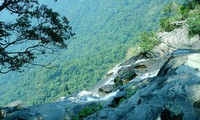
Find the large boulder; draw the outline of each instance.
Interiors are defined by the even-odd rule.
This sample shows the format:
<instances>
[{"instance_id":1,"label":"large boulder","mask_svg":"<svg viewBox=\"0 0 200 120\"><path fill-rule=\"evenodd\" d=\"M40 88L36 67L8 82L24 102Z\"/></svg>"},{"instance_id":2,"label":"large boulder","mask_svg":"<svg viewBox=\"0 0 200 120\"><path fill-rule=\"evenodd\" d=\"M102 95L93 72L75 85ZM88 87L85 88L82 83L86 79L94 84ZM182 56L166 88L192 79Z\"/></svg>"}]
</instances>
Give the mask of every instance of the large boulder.
<instances>
[{"instance_id":1,"label":"large boulder","mask_svg":"<svg viewBox=\"0 0 200 120\"><path fill-rule=\"evenodd\" d=\"M106 84L108 85L104 85L104 86L99 88L99 90L100 92L109 93L116 91L118 88L115 84Z\"/></svg>"},{"instance_id":2,"label":"large boulder","mask_svg":"<svg viewBox=\"0 0 200 120\"><path fill-rule=\"evenodd\" d=\"M188 27L185 23L183 26L176 29L170 32L161 32L157 34L158 38L161 42L161 44L157 46L153 49L153 54L155 54L159 56L163 56L167 54L171 53L175 50L180 49L196 49L196 50L200 49L200 39L199 35L196 35L191 38L188 37Z\"/></svg>"},{"instance_id":3,"label":"large boulder","mask_svg":"<svg viewBox=\"0 0 200 120\"><path fill-rule=\"evenodd\" d=\"M118 73L114 80L115 84L118 85L122 85L127 84L130 80L134 79L137 75L134 70L134 67L125 67L127 68L122 68Z\"/></svg>"}]
</instances>

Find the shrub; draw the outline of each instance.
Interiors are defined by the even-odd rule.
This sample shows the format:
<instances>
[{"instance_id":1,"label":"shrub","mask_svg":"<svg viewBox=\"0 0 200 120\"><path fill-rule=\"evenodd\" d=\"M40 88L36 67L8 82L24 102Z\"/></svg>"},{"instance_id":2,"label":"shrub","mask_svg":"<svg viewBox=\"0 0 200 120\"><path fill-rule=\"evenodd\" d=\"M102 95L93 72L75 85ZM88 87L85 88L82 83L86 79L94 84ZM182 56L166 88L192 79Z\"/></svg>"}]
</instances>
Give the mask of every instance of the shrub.
<instances>
[{"instance_id":1,"label":"shrub","mask_svg":"<svg viewBox=\"0 0 200 120\"><path fill-rule=\"evenodd\" d=\"M174 24L171 24L170 18L164 18L160 20L160 26L162 30L169 32L175 29L176 28L178 27Z\"/></svg>"},{"instance_id":2,"label":"shrub","mask_svg":"<svg viewBox=\"0 0 200 120\"><path fill-rule=\"evenodd\" d=\"M142 49L142 53L149 52L151 52L154 47L159 44L160 44L160 42L157 38L153 32L145 32L141 34L140 39L140 46Z\"/></svg>"},{"instance_id":3,"label":"shrub","mask_svg":"<svg viewBox=\"0 0 200 120\"><path fill-rule=\"evenodd\" d=\"M188 17L188 16L190 9L186 6L188 5L183 4L185 5L180 5L179 8L180 14L182 15L182 19L187 19Z\"/></svg>"},{"instance_id":4,"label":"shrub","mask_svg":"<svg viewBox=\"0 0 200 120\"><path fill-rule=\"evenodd\" d=\"M98 106L94 105L83 108L79 113L79 118L82 118L87 116L99 110L103 109L103 108L101 104L98 104Z\"/></svg>"},{"instance_id":5,"label":"shrub","mask_svg":"<svg viewBox=\"0 0 200 120\"><path fill-rule=\"evenodd\" d=\"M119 105L127 99L125 98L121 98L117 106Z\"/></svg>"},{"instance_id":6,"label":"shrub","mask_svg":"<svg viewBox=\"0 0 200 120\"><path fill-rule=\"evenodd\" d=\"M131 84L128 88L125 89L126 92L126 98L124 98L124 97L120 99L116 106L113 107L116 107L119 106L123 102L132 96L137 92L138 89L137 87L133 87L134 85L132 86ZM133 87L133 88L132 87Z\"/></svg>"},{"instance_id":7,"label":"shrub","mask_svg":"<svg viewBox=\"0 0 200 120\"><path fill-rule=\"evenodd\" d=\"M196 34L200 35L200 13L197 14L193 17L187 20L187 24L189 25L189 34L190 36L194 36Z\"/></svg>"},{"instance_id":8,"label":"shrub","mask_svg":"<svg viewBox=\"0 0 200 120\"><path fill-rule=\"evenodd\" d=\"M127 90L127 98L129 98L133 95L138 91L138 88L133 88L135 89L131 89Z\"/></svg>"}]
</instances>

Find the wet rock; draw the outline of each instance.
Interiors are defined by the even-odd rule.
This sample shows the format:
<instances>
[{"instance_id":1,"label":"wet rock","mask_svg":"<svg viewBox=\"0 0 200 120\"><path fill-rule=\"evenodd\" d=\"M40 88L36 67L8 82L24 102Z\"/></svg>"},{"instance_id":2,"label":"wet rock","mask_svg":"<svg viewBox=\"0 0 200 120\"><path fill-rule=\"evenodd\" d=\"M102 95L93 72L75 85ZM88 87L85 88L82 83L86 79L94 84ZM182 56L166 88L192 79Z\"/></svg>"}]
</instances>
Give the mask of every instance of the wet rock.
<instances>
[{"instance_id":1,"label":"wet rock","mask_svg":"<svg viewBox=\"0 0 200 120\"><path fill-rule=\"evenodd\" d=\"M136 93L128 99L123 102L116 108L104 109L93 114L85 118L85 120L91 120L95 118L97 120L103 119L104 120L110 119L121 120L130 120L134 117L134 120L153 120L160 119L165 120L163 119L180 120L195 120L199 119L200 109L199 111L200 87L200 51L190 51L185 53L177 55L172 55L165 64L164 64L159 73L158 76L152 78L148 80L148 82L145 86L138 89ZM121 89L126 89L126 87Z\"/></svg>"},{"instance_id":2,"label":"wet rock","mask_svg":"<svg viewBox=\"0 0 200 120\"><path fill-rule=\"evenodd\" d=\"M124 68L120 70L117 76L114 80L115 84L118 85L122 85L126 84L131 80L137 76L137 74L135 72L133 67L126 67L128 68Z\"/></svg>"},{"instance_id":3,"label":"wet rock","mask_svg":"<svg viewBox=\"0 0 200 120\"><path fill-rule=\"evenodd\" d=\"M110 93L116 91L118 88L115 84L111 85L112 84L108 84L100 88L99 89L100 92Z\"/></svg>"}]
</instances>

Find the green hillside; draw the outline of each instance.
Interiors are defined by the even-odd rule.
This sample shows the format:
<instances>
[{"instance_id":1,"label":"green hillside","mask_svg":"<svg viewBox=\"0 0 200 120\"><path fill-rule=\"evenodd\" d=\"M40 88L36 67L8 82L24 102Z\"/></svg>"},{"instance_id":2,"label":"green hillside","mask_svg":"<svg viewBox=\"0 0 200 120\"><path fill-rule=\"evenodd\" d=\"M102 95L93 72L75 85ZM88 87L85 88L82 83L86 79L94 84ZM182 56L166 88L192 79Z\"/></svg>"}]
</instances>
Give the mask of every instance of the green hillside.
<instances>
[{"instance_id":1,"label":"green hillside","mask_svg":"<svg viewBox=\"0 0 200 120\"><path fill-rule=\"evenodd\" d=\"M159 21L163 16L161 10L172 0L98 0L73 0L61 1L61 0L56 3L48 5L67 17L71 23L76 34L76 39L70 41L67 50L62 50L57 52L56 55L59 56L51 65L52 69L31 66L30 69L25 69L25 73L15 73L15 72L0 76L0 105L3 105L15 100L23 100L27 105L34 104L43 103L48 101L52 101L62 96L66 96L69 92L73 93L84 89L88 89L103 77L106 72L117 64L123 61L129 48L139 41L139 35L145 31L156 31L159 26ZM45 58L40 58L41 63L46 63L52 56Z\"/></svg>"}]
</instances>

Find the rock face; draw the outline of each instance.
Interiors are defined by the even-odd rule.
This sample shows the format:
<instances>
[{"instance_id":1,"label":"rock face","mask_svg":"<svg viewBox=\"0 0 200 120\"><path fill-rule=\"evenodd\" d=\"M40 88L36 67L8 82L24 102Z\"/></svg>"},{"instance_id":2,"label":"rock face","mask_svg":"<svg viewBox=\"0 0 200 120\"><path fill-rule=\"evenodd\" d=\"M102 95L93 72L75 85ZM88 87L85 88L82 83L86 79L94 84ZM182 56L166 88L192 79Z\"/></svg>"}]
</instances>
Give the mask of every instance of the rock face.
<instances>
[{"instance_id":1,"label":"rock face","mask_svg":"<svg viewBox=\"0 0 200 120\"><path fill-rule=\"evenodd\" d=\"M200 39L199 35L196 35L191 38L188 37L188 29L187 25L183 25L183 26L174 30L170 32L166 32L158 33L157 35L161 42L161 44L155 47L153 51L153 53L157 55L158 56L163 56L169 53L171 53L175 50L180 49L194 49L199 50L200 48Z\"/></svg>"},{"instance_id":2,"label":"rock face","mask_svg":"<svg viewBox=\"0 0 200 120\"><path fill-rule=\"evenodd\" d=\"M108 72L104 79L95 85L93 92L95 92L101 96L115 91L121 87L121 86L125 85L130 82L138 82L141 80L142 80L147 77L151 77L156 75L158 71L164 63L169 56L167 56L160 58L156 58L144 59L145 57L141 55L137 55L139 56L133 57L119 65L112 70ZM100 82L100 86L99 84Z\"/></svg>"},{"instance_id":3,"label":"rock face","mask_svg":"<svg viewBox=\"0 0 200 120\"><path fill-rule=\"evenodd\" d=\"M125 101L121 103L118 107L114 108L106 108L89 116L84 119L87 120L94 120L92 119L101 120L130 120L134 118L134 120L193 120L198 120L200 117L200 51L193 51L187 50L189 51L181 54L173 54L168 60L162 67L157 76L147 80L147 84L145 87L141 88L131 97Z\"/></svg>"},{"instance_id":4,"label":"rock face","mask_svg":"<svg viewBox=\"0 0 200 120\"><path fill-rule=\"evenodd\" d=\"M112 85L108 84L109 85L106 85L100 88L99 89L100 92L109 93L113 92L117 90L117 86L116 85Z\"/></svg>"}]
</instances>

